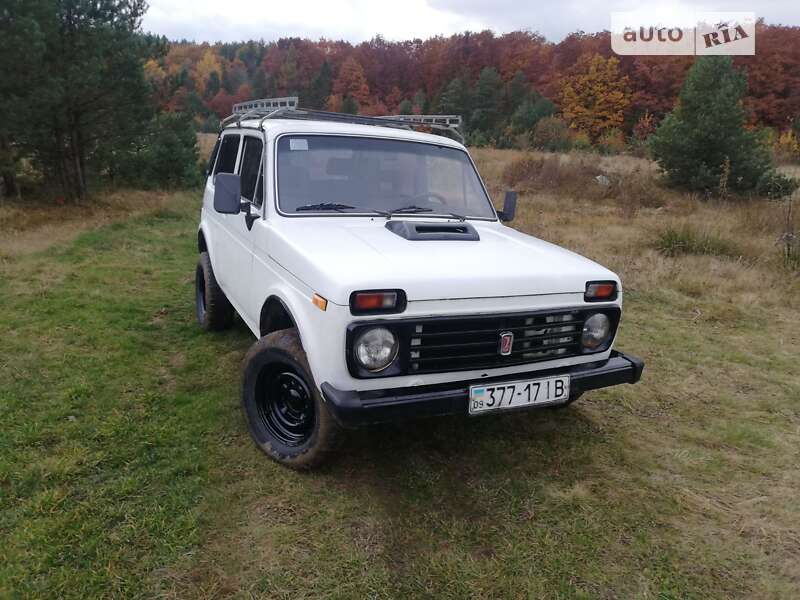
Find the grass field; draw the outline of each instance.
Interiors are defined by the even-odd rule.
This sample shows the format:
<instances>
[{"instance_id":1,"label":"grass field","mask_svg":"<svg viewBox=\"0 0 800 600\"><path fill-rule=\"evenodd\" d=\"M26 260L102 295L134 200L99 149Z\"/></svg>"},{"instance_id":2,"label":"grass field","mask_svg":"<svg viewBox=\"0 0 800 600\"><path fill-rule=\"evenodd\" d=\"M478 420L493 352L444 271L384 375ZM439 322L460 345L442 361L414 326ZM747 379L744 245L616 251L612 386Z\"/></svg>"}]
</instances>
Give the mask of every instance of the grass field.
<instances>
[{"instance_id":1,"label":"grass field","mask_svg":"<svg viewBox=\"0 0 800 600\"><path fill-rule=\"evenodd\" d=\"M269 462L250 442L238 405L240 362L253 339L242 325L222 334L202 334L194 322L192 290L199 194L119 194L83 218L78 208L22 210L12 204L0 208L0 338L0 419L0 597L53 597L482 598L499 597L614 598L787 598L800 596L800 279L782 266L775 240L780 230L781 210L774 204L705 203L662 190L655 201L621 189L600 199L592 189L536 190L522 194L516 227L585 254L619 272L627 290L619 347L645 358L647 366L642 383L591 393L569 409L483 419L447 418L355 432L336 460L317 473L297 474ZM514 152L480 150L475 157L496 196ZM633 159L605 158L603 167L626 176L652 168Z\"/></svg>"}]
</instances>

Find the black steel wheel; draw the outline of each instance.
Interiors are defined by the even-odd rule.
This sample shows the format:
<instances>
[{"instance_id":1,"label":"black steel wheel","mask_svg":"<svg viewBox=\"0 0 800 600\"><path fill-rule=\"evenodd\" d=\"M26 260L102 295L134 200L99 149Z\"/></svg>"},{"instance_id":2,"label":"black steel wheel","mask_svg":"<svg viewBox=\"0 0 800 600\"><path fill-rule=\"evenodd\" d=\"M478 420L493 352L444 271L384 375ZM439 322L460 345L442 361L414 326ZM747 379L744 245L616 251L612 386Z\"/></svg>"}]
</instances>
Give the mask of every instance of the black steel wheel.
<instances>
[{"instance_id":1,"label":"black steel wheel","mask_svg":"<svg viewBox=\"0 0 800 600\"><path fill-rule=\"evenodd\" d=\"M334 447L340 430L315 385L296 328L271 333L255 343L245 357L242 390L242 404L252 438L268 456L280 463L296 469L306 469L320 464Z\"/></svg>"},{"instance_id":2,"label":"black steel wheel","mask_svg":"<svg viewBox=\"0 0 800 600\"><path fill-rule=\"evenodd\" d=\"M262 424L275 439L288 446L297 446L307 442L314 430L315 415L314 400L305 382L286 365L276 365L276 368L265 368L260 375L256 392L258 413Z\"/></svg>"}]
</instances>

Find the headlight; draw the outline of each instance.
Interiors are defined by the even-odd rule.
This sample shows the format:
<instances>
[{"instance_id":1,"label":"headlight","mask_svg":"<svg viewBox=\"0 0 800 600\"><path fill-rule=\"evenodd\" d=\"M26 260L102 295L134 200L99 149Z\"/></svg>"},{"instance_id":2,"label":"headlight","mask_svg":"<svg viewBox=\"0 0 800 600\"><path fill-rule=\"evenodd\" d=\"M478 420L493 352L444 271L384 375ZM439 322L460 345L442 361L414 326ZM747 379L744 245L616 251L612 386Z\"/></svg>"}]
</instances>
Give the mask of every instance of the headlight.
<instances>
[{"instance_id":1,"label":"headlight","mask_svg":"<svg viewBox=\"0 0 800 600\"><path fill-rule=\"evenodd\" d=\"M583 347L589 350L595 350L601 347L607 342L611 332L611 327L609 318L604 313L594 313L584 323L581 340Z\"/></svg>"},{"instance_id":2,"label":"headlight","mask_svg":"<svg viewBox=\"0 0 800 600\"><path fill-rule=\"evenodd\" d=\"M374 327L364 331L357 336L354 346L355 358L364 368L372 372L380 371L391 365L398 353L398 339L389 329L382 327Z\"/></svg>"}]
</instances>

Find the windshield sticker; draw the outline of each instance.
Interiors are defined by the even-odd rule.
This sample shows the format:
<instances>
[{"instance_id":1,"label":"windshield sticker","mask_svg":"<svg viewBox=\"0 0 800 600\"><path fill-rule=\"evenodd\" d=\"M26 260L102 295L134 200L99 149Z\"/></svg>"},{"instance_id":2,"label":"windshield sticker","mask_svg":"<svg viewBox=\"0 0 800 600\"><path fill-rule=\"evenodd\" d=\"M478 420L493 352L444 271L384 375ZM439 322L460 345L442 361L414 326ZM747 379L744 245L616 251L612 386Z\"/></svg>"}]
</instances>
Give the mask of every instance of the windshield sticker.
<instances>
[{"instance_id":1,"label":"windshield sticker","mask_svg":"<svg viewBox=\"0 0 800 600\"><path fill-rule=\"evenodd\" d=\"M290 138L289 143L290 141L290 151L308 151L308 140L306 139L294 138Z\"/></svg>"}]
</instances>

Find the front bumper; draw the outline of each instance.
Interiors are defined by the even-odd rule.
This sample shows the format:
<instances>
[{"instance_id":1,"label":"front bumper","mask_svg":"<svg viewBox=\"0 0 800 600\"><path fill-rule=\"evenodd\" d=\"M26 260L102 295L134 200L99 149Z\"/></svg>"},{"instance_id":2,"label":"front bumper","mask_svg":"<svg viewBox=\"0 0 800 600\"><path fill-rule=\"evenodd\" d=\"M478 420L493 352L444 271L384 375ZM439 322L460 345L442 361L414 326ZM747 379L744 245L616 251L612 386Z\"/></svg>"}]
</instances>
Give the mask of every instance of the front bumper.
<instances>
[{"instance_id":1,"label":"front bumper","mask_svg":"<svg viewBox=\"0 0 800 600\"><path fill-rule=\"evenodd\" d=\"M566 374L570 375L570 403L586 391L625 383L632 384L639 382L645 363L639 358L612 350L609 360L577 365L572 367L513 374L499 377L407 388L360 391L341 391L324 381L321 386L322 393L336 419L344 426L354 426L400 420L410 418L451 414L468 414L469 389L471 385L484 384L540 378Z\"/></svg>"}]
</instances>

